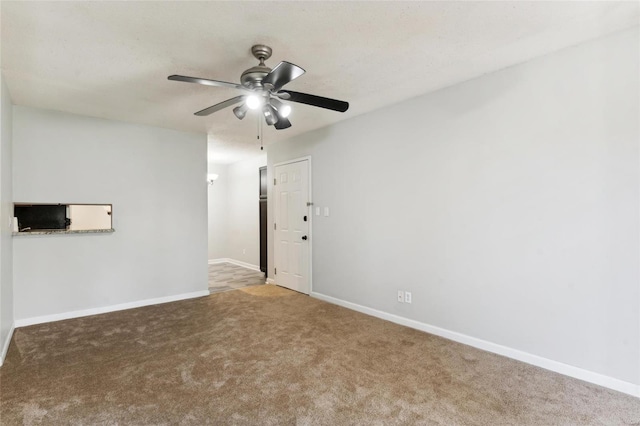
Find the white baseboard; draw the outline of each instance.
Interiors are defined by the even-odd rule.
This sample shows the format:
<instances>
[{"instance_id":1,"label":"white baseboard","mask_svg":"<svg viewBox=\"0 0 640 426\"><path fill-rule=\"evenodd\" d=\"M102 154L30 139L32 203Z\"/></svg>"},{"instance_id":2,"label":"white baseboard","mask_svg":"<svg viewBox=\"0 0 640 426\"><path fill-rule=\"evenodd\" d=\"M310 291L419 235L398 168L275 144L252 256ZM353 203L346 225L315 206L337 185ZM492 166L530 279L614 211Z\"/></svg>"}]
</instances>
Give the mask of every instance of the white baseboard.
<instances>
[{"instance_id":1,"label":"white baseboard","mask_svg":"<svg viewBox=\"0 0 640 426\"><path fill-rule=\"evenodd\" d=\"M260 272L260 268L258 265L254 265L244 262L232 259L229 259L228 262L242 267Z\"/></svg>"},{"instance_id":2,"label":"white baseboard","mask_svg":"<svg viewBox=\"0 0 640 426\"><path fill-rule=\"evenodd\" d=\"M274 284L275 286L276 282L273 280L275 279L270 278L267 278L266 280L266 284Z\"/></svg>"},{"instance_id":3,"label":"white baseboard","mask_svg":"<svg viewBox=\"0 0 640 426\"><path fill-rule=\"evenodd\" d=\"M207 264L212 264L229 263L242 267L260 272L260 267L257 265L250 264L246 262L241 261L229 258L221 258L217 259L210 259Z\"/></svg>"},{"instance_id":4,"label":"white baseboard","mask_svg":"<svg viewBox=\"0 0 640 426\"><path fill-rule=\"evenodd\" d=\"M0 366L2 366L4 362L7 353L15 328L15 323L13 323L10 328L9 332L3 343L4 343L0 355Z\"/></svg>"},{"instance_id":5,"label":"white baseboard","mask_svg":"<svg viewBox=\"0 0 640 426\"><path fill-rule=\"evenodd\" d=\"M346 301L319 293L311 292L311 296L324 301L395 323L432 334L454 341L520 361L552 371L614 390L640 398L640 386L629 382L545 358L522 351L438 327Z\"/></svg>"},{"instance_id":6,"label":"white baseboard","mask_svg":"<svg viewBox=\"0 0 640 426\"><path fill-rule=\"evenodd\" d=\"M206 296L210 294L208 290L194 292L181 294L120 304L103 307L87 309L43 316L21 319L15 321L15 327L22 327L74 318L100 314L152 305L160 304L182 300Z\"/></svg>"}]
</instances>

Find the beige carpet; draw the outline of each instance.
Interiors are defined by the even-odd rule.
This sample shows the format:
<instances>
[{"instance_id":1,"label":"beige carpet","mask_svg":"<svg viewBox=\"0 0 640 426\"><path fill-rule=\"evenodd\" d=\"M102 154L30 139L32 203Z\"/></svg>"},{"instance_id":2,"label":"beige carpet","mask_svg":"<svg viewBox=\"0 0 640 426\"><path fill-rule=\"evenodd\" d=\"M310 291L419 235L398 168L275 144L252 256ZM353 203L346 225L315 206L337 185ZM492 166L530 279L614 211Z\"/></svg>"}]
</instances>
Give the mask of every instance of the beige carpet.
<instances>
[{"instance_id":1,"label":"beige carpet","mask_svg":"<svg viewBox=\"0 0 640 426\"><path fill-rule=\"evenodd\" d=\"M638 399L332 305L270 285L225 292L196 299L17 329L4 366L0 370L0 424L5 425L25 424L80 425L197 425L208 424L295 425L378 425L407 424L450 425L625 425L640 424L640 403Z\"/></svg>"}]
</instances>

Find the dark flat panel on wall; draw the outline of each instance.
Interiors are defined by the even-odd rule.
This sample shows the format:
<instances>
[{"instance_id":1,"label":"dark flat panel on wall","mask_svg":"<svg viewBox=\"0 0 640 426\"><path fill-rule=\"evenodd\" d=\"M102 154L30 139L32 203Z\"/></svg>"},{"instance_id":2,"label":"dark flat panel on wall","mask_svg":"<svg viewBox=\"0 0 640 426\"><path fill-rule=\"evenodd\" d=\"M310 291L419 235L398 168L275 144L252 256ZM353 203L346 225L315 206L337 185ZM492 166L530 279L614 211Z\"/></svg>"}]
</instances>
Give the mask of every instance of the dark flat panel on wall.
<instances>
[{"instance_id":1,"label":"dark flat panel on wall","mask_svg":"<svg viewBox=\"0 0 640 426\"><path fill-rule=\"evenodd\" d=\"M66 229L68 222L66 215L67 205L23 205L25 206L16 205L14 208L14 215L18 220L19 228L22 229L28 228L33 229Z\"/></svg>"}]
</instances>

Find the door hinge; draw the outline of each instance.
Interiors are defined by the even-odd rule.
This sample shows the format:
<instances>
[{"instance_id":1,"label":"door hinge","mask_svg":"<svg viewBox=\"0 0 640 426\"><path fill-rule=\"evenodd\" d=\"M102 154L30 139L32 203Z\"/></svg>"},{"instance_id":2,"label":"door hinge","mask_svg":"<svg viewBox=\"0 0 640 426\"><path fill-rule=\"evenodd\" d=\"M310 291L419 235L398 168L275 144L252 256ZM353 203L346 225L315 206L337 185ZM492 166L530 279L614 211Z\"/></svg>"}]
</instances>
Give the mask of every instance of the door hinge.
<instances>
[{"instance_id":1,"label":"door hinge","mask_svg":"<svg viewBox=\"0 0 640 426\"><path fill-rule=\"evenodd\" d=\"M274 275L277 275L277 268L274 268Z\"/></svg>"},{"instance_id":2,"label":"door hinge","mask_svg":"<svg viewBox=\"0 0 640 426\"><path fill-rule=\"evenodd\" d=\"M274 186L276 186L277 180L278 179L274 178L274 184L273 182Z\"/></svg>"},{"instance_id":3,"label":"door hinge","mask_svg":"<svg viewBox=\"0 0 640 426\"><path fill-rule=\"evenodd\" d=\"M276 224L275 222L274 224L274 230L276 230L277 229Z\"/></svg>"}]
</instances>

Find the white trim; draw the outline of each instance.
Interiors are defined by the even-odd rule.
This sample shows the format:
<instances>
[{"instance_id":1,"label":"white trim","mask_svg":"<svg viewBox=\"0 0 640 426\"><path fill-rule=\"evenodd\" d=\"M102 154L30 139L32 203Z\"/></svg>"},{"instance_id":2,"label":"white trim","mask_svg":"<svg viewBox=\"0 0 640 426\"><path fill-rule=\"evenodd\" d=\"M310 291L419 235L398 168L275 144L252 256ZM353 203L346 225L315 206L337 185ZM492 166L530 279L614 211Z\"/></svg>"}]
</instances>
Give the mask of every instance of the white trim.
<instances>
[{"instance_id":1,"label":"white trim","mask_svg":"<svg viewBox=\"0 0 640 426\"><path fill-rule=\"evenodd\" d=\"M275 174L275 168L282 165L285 165L303 161L308 161L308 193L310 205L308 207L309 226L308 233L309 240L310 242L308 246L309 250L308 252L309 262L309 295L313 294L313 284L312 280L313 274L312 272L313 268L312 258L313 234L312 230L314 217L313 212L313 208L312 175L312 159L311 154L307 156L299 157L294 159L288 160L274 164L272 168ZM277 263L275 257L275 249L274 252L274 265ZM270 185L273 189L273 183L271 180ZM275 239L275 233L273 235Z\"/></svg>"},{"instance_id":2,"label":"white trim","mask_svg":"<svg viewBox=\"0 0 640 426\"><path fill-rule=\"evenodd\" d=\"M228 259L227 262L238 266L253 270L259 272L261 272L259 266L240 261L233 259Z\"/></svg>"},{"instance_id":3,"label":"white trim","mask_svg":"<svg viewBox=\"0 0 640 426\"><path fill-rule=\"evenodd\" d=\"M273 168L283 165L291 164L294 163L304 161L306 160L311 161L311 157L310 155L308 156L299 157L297 158L288 160L273 164Z\"/></svg>"},{"instance_id":4,"label":"white trim","mask_svg":"<svg viewBox=\"0 0 640 426\"><path fill-rule=\"evenodd\" d=\"M536 366L568 376L608 388L640 398L640 385L635 384L549 359L508 347L417 321L367 307L322 294L313 292L309 295L315 298L353 310L418 330L432 334L477 348Z\"/></svg>"},{"instance_id":5,"label":"white trim","mask_svg":"<svg viewBox=\"0 0 640 426\"><path fill-rule=\"evenodd\" d=\"M308 276L309 283L309 294L313 293L313 261L312 263L313 256L312 252L313 244L313 231L314 211L312 187L312 165L311 156L307 156L308 162L308 188L309 202L311 203L308 207L309 226L308 231L309 238L308 251L308 261L309 269L308 267L309 277Z\"/></svg>"},{"instance_id":6,"label":"white trim","mask_svg":"<svg viewBox=\"0 0 640 426\"><path fill-rule=\"evenodd\" d=\"M4 342L4 346L2 347L2 351L0 354L0 366L2 366L4 362L9 346L11 342L12 336L14 332L15 328L15 321L11 326L9 330L9 332Z\"/></svg>"},{"instance_id":7,"label":"white trim","mask_svg":"<svg viewBox=\"0 0 640 426\"><path fill-rule=\"evenodd\" d=\"M271 284L275 285L277 283L273 280L275 279L269 278L267 278L265 283L267 284Z\"/></svg>"},{"instance_id":8,"label":"white trim","mask_svg":"<svg viewBox=\"0 0 640 426\"><path fill-rule=\"evenodd\" d=\"M169 296L132 302L96 308L68 312L29 318L16 320L15 327L23 327L38 324L58 321L62 320L118 311L146 306L160 304L182 300L206 296L210 295L209 290L200 291Z\"/></svg>"},{"instance_id":9,"label":"white trim","mask_svg":"<svg viewBox=\"0 0 640 426\"><path fill-rule=\"evenodd\" d=\"M224 263L228 263L230 259L228 258L218 258L216 259L209 259L208 262L209 265L216 264Z\"/></svg>"},{"instance_id":10,"label":"white trim","mask_svg":"<svg viewBox=\"0 0 640 426\"><path fill-rule=\"evenodd\" d=\"M207 264L212 264L229 263L248 269L254 270L261 273L259 265L255 265L245 262L229 258L220 258L216 259L210 259Z\"/></svg>"}]
</instances>

